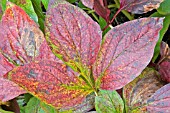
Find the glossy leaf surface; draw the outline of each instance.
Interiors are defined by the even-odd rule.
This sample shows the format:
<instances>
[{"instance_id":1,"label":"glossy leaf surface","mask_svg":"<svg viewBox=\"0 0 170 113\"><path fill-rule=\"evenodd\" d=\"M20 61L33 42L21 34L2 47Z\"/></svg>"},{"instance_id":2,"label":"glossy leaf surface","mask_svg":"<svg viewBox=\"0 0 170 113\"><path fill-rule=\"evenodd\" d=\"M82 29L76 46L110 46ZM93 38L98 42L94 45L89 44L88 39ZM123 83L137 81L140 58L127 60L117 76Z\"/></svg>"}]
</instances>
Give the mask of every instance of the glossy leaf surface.
<instances>
[{"instance_id":1,"label":"glossy leaf surface","mask_svg":"<svg viewBox=\"0 0 170 113\"><path fill-rule=\"evenodd\" d=\"M99 92L99 96L96 96L95 101L95 107L97 112L100 113L123 113L124 105L123 101L119 94L115 91L111 91L101 90Z\"/></svg>"},{"instance_id":2,"label":"glossy leaf surface","mask_svg":"<svg viewBox=\"0 0 170 113\"><path fill-rule=\"evenodd\" d=\"M47 12L46 25L46 35L47 39L50 43L53 51L55 55L74 68L79 68L80 71L83 67L89 68L95 62L100 46L102 35L99 25L95 22L83 11L79 8L72 5L67 2L62 0L57 0L59 1L51 1Z\"/></svg>"},{"instance_id":3,"label":"glossy leaf surface","mask_svg":"<svg viewBox=\"0 0 170 113\"><path fill-rule=\"evenodd\" d=\"M89 93L91 93L91 89L86 84L85 86L81 79L78 79L78 75L71 70L70 68L59 62L46 60L42 61L37 63L32 62L34 63L27 64L23 66L15 68L12 72L8 73L8 80L9 78L12 82L13 81L38 98L48 104L55 106L57 109L62 108L68 108L76 105L82 102Z\"/></svg>"},{"instance_id":4,"label":"glossy leaf surface","mask_svg":"<svg viewBox=\"0 0 170 113\"><path fill-rule=\"evenodd\" d=\"M159 31L162 27L162 19L158 18L145 18L137 20L136 20L125 23L116 27L115 27L111 30L105 35L105 39L101 47L98 60L93 70L93 74L95 75L95 78L99 77L97 82L97 86L99 86L103 89L108 90L113 90L121 88L125 85L130 82L141 73L143 69L147 66L151 59L153 54L154 48L158 39L158 35Z\"/></svg>"},{"instance_id":5,"label":"glossy leaf surface","mask_svg":"<svg viewBox=\"0 0 170 113\"><path fill-rule=\"evenodd\" d=\"M120 8L123 9L124 9L136 14L140 14L145 13L154 9L157 9L160 5L161 2L163 2L163 0L141 0L143 1L139 0L120 0Z\"/></svg>"},{"instance_id":6,"label":"glossy leaf surface","mask_svg":"<svg viewBox=\"0 0 170 113\"><path fill-rule=\"evenodd\" d=\"M147 100L160 88L165 84L161 83L158 72L150 68L146 68L141 74L140 76L139 76L134 80L128 84L123 88L123 95L125 100L126 106L127 113L128 112L134 112L134 113L138 111L144 112L145 109L142 108L147 104Z\"/></svg>"},{"instance_id":7,"label":"glossy leaf surface","mask_svg":"<svg viewBox=\"0 0 170 113\"><path fill-rule=\"evenodd\" d=\"M170 111L170 84L168 84L164 86L153 94L153 95L150 99L149 98L147 102L149 105L147 107L147 111L150 113L161 113L159 112L165 113L169 113Z\"/></svg>"}]
</instances>

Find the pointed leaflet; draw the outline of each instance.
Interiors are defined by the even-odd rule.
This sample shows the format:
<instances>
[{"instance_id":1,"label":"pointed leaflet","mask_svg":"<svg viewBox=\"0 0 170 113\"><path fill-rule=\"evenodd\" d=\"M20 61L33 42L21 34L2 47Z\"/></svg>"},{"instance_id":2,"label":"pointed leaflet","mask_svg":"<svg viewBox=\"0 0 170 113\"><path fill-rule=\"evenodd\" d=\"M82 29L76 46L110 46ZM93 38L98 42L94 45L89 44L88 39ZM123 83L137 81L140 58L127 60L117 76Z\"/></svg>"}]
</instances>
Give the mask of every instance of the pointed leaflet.
<instances>
[{"instance_id":1,"label":"pointed leaflet","mask_svg":"<svg viewBox=\"0 0 170 113\"><path fill-rule=\"evenodd\" d=\"M163 61L159 66L159 72L161 76L162 80L167 82L170 83L170 60L168 61Z\"/></svg>"},{"instance_id":2,"label":"pointed leaflet","mask_svg":"<svg viewBox=\"0 0 170 113\"><path fill-rule=\"evenodd\" d=\"M47 39L50 43L54 53L63 60L75 68L80 67L78 68L82 68L85 66L89 67L93 64L96 59L97 54L99 49L102 36L101 31L99 25L95 22L84 12L79 8L72 5L65 1L61 0L56 0L58 1L51 1L47 12L46 21L46 33ZM77 67L74 65L78 65Z\"/></svg>"},{"instance_id":3,"label":"pointed leaflet","mask_svg":"<svg viewBox=\"0 0 170 113\"><path fill-rule=\"evenodd\" d=\"M161 81L159 76L158 72L150 68L146 68L141 74L140 76L139 76L134 80L128 84L123 88L123 95L125 100L126 108L127 112L135 112L144 110L146 110L142 108L147 104L147 100L160 88L164 85Z\"/></svg>"},{"instance_id":4,"label":"pointed leaflet","mask_svg":"<svg viewBox=\"0 0 170 113\"><path fill-rule=\"evenodd\" d=\"M16 68L8 74L8 80L9 78L12 82L13 81L38 98L48 104L52 105L58 109L61 108L68 108L76 105L82 102L88 94L92 92L91 88L83 83L82 80L78 79L78 75L72 71L69 67L59 62L47 60L43 60L43 61L35 63L33 62Z\"/></svg>"},{"instance_id":5,"label":"pointed leaflet","mask_svg":"<svg viewBox=\"0 0 170 113\"><path fill-rule=\"evenodd\" d=\"M141 73L143 69L147 66L150 61L152 57L155 45L158 39L158 33L162 26L162 19L160 18L144 18L142 19L136 20L125 23L116 27L111 30L105 35L105 39L101 47L98 60L95 66L93 72L96 79L98 76L97 86L100 82L101 83L100 87L103 89L111 90L118 89L122 87L131 81Z\"/></svg>"},{"instance_id":6,"label":"pointed leaflet","mask_svg":"<svg viewBox=\"0 0 170 113\"><path fill-rule=\"evenodd\" d=\"M35 60L47 59L54 58L54 55L52 55L51 51L48 47L43 34L35 23L22 9L17 6L13 4L8 2L7 8L0 24L0 50L3 55L7 58L13 62L17 65L22 65L26 63L28 63Z\"/></svg>"},{"instance_id":7,"label":"pointed leaflet","mask_svg":"<svg viewBox=\"0 0 170 113\"><path fill-rule=\"evenodd\" d=\"M157 9L160 5L161 2L163 2L163 0L141 0L143 1L139 0L120 0L120 9L122 10L124 9L136 14L140 14L145 13L154 9Z\"/></svg>"},{"instance_id":8,"label":"pointed leaflet","mask_svg":"<svg viewBox=\"0 0 170 113\"><path fill-rule=\"evenodd\" d=\"M147 104L150 104L146 107L148 112L151 113L170 113L170 84L168 84L164 86L154 93L152 97L149 99L148 98Z\"/></svg>"}]
</instances>

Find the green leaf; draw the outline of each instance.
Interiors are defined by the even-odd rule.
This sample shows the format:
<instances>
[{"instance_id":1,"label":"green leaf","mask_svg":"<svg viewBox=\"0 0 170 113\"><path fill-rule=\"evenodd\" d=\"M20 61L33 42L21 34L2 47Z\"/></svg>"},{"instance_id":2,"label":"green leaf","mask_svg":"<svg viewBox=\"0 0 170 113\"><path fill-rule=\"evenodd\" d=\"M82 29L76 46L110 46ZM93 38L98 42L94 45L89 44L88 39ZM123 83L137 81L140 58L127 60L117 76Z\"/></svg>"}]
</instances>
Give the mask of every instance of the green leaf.
<instances>
[{"instance_id":1,"label":"green leaf","mask_svg":"<svg viewBox=\"0 0 170 113\"><path fill-rule=\"evenodd\" d=\"M56 113L57 111L57 110L50 106L42 102L38 99L36 97L32 97L25 108L25 113Z\"/></svg>"},{"instance_id":2,"label":"green leaf","mask_svg":"<svg viewBox=\"0 0 170 113\"><path fill-rule=\"evenodd\" d=\"M77 1L78 0L67 0L68 2L73 3Z\"/></svg>"},{"instance_id":3,"label":"green leaf","mask_svg":"<svg viewBox=\"0 0 170 113\"><path fill-rule=\"evenodd\" d=\"M49 0L42 0L42 2L46 10L48 9L48 6Z\"/></svg>"},{"instance_id":4,"label":"green leaf","mask_svg":"<svg viewBox=\"0 0 170 113\"><path fill-rule=\"evenodd\" d=\"M124 107L124 103L122 99L119 94L115 91L100 90L99 95L100 96L96 96L95 99L95 107L98 113L123 113Z\"/></svg>"},{"instance_id":5,"label":"green leaf","mask_svg":"<svg viewBox=\"0 0 170 113\"><path fill-rule=\"evenodd\" d=\"M43 13L41 6L41 0L31 0L35 11L38 17L38 22L40 26L40 28L44 33L44 25L45 15Z\"/></svg>"},{"instance_id":6,"label":"green leaf","mask_svg":"<svg viewBox=\"0 0 170 113\"><path fill-rule=\"evenodd\" d=\"M164 19L163 22L163 27L160 31L159 34L159 38L154 51L154 55L152 60L154 63L160 53L160 45L163 38L165 34L169 27L170 23L170 15L166 15ZM160 14L157 12L152 15L150 16L155 17L164 17L164 16Z\"/></svg>"},{"instance_id":7,"label":"green leaf","mask_svg":"<svg viewBox=\"0 0 170 113\"><path fill-rule=\"evenodd\" d=\"M106 20L101 17L99 17L99 24L102 30L107 24L107 22L105 21ZM109 27L104 31L103 31L102 35L104 36L111 28Z\"/></svg>"},{"instance_id":8,"label":"green leaf","mask_svg":"<svg viewBox=\"0 0 170 113\"><path fill-rule=\"evenodd\" d=\"M37 23L38 23L38 18L35 12L31 1L29 0L9 0L19 6L25 11L26 11L27 14Z\"/></svg>"},{"instance_id":9,"label":"green leaf","mask_svg":"<svg viewBox=\"0 0 170 113\"><path fill-rule=\"evenodd\" d=\"M170 4L170 0L164 0L160 5L160 7L156 10L161 14L166 15L170 14L170 7L169 9Z\"/></svg>"}]
</instances>

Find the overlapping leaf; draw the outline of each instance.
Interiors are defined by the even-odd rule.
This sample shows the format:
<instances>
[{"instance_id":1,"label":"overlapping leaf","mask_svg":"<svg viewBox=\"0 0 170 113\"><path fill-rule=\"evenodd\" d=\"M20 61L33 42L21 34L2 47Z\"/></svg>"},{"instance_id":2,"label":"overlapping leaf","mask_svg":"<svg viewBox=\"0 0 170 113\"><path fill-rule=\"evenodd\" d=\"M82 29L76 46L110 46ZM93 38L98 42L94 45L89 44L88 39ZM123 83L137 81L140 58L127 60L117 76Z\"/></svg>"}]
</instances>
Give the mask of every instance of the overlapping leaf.
<instances>
[{"instance_id":1,"label":"overlapping leaf","mask_svg":"<svg viewBox=\"0 0 170 113\"><path fill-rule=\"evenodd\" d=\"M140 76L139 76L134 80L130 83L126 85L123 89L123 95L125 99L126 107L127 112L134 112L134 113L138 111L138 112L140 111L147 110L142 108L147 104L148 99L160 88L165 84L161 83L158 72L155 71L155 70L148 68L146 68L141 74Z\"/></svg>"},{"instance_id":2,"label":"overlapping leaf","mask_svg":"<svg viewBox=\"0 0 170 113\"><path fill-rule=\"evenodd\" d=\"M124 9L136 14L140 14L145 13L154 9L157 9L160 5L161 2L163 2L163 0L141 0L143 1L139 0L120 0L120 9Z\"/></svg>"},{"instance_id":3,"label":"overlapping leaf","mask_svg":"<svg viewBox=\"0 0 170 113\"><path fill-rule=\"evenodd\" d=\"M118 89L122 87L131 81L141 73L143 69L147 66L152 57L154 49L155 46L158 39L158 34L162 26L162 19L158 18L142 18L144 19L135 20L118 26L109 31L104 37L105 39L101 47L98 60L96 64L96 67L94 67L93 72L97 79L97 77L99 77L97 81L97 86L99 86L103 89L110 90ZM100 81L101 78L101 83Z\"/></svg>"},{"instance_id":4,"label":"overlapping leaf","mask_svg":"<svg viewBox=\"0 0 170 113\"><path fill-rule=\"evenodd\" d=\"M164 86L153 94L153 95L149 100L148 98L147 104L150 104L146 107L148 112L151 113L161 113L159 112L165 113L169 113L170 111L170 84L168 84Z\"/></svg>"},{"instance_id":5,"label":"overlapping leaf","mask_svg":"<svg viewBox=\"0 0 170 113\"><path fill-rule=\"evenodd\" d=\"M59 109L60 108L68 108L76 105L82 102L88 94L92 92L92 91L89 86L83 84L85 83L81 81L83 80L78 79L78 75L71 70L70 68L63 64L59 62L47 60L43 60L43 61L36 63L33 62L16 68L8 74L8 79L18 84L32 94L37 97L41 100L47 102L45 103L50 104L54 106Z\"/></svg>"},{"instance_id":6,"label":"overlapping leaf","mask_svg":"<svg viewBox=\"0 0 170 113\"><path fill-rule=\"evenodd\" d=\"M0 68L1 71L0 76L1 77L11 70L17 65L23 65L25 64L36 60L39 61L43 59L50 59L54 60L55 56L51 53L51 51L48 47L42 32L40 31L38 27L33 20L31 20L27 14L20 8L12 3L8 3L8 5L4 15L1 22L0 23ZM23 92L22 88L20 88L15 84L6 80L1 78L1 85L0 92L4 92L1 94L7 97L2 97L1 100L4 100L3 98L7 98L5 100L12 99L16 96L17 96ZM8 97L7 92L5 95L5 93L7 89L12 93ZM10 96L13 94L15 96Z\"/></svg>"},{"instance_id":7,"label":"overlapping leaf","mask_svg":"<svg viewBox=\"0 0 170 113\"><path fill-rule=\"evenodd\" d=\"M74 68L79 68L79 70L84 67L89 68L95 62L98 51L100 47L101 37L102 39L102 34L99 25L92 20L87 14L80 9L72 5L67 2L62 0L57 0L59 1L51 1L47 12L46 25L46 33L47 39L50 43L54 53L64 61L68 64Z\"/></svg>"},{"instance_id":8,"label":"overlapping leaf","mask_svg":"<svg viewBox=\"0 0 170 113\"><path fill-rule=\"evenodd\" d=\"M92 9L93 9L94 3L95 0L81 0L84 5Z\"/></svg>"}]
</instances>

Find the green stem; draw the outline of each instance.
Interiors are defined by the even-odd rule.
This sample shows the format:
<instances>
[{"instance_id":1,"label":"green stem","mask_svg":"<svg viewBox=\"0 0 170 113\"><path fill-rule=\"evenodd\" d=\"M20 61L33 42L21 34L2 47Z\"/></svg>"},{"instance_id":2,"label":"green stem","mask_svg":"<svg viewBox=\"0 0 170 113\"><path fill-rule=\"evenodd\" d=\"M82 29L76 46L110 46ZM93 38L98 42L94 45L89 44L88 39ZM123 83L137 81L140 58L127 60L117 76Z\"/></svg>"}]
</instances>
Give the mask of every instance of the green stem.
<instances>
[{"instance_id":1,"label":"green stem","mask_svg":"<svg viewBox=\"0 0 170 113\"><path fill-rule=\"evenodd\" d=\"M97 16L93 13L91 13L92 15L99 24L99 20Z\"/></svg>"}]
</instances>

